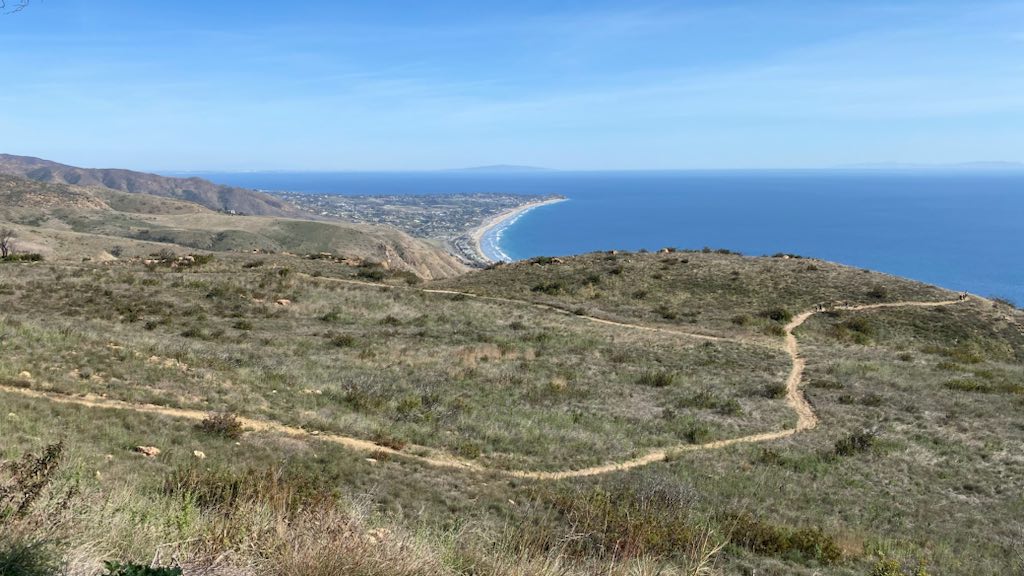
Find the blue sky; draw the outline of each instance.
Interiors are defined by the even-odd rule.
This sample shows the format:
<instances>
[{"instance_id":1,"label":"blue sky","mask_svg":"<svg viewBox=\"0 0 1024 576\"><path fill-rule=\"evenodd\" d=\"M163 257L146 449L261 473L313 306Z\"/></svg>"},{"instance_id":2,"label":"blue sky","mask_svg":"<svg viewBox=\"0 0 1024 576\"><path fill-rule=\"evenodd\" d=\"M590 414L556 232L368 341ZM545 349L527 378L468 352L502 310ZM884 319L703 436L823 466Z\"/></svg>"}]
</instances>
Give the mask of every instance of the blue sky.
<instances>
[{"instance_id":1,"label":"blue sky","mask_svg":"<svg viewBox=\"0 0 1024 576\"><path fill-rule=\"evenodd\" d=\"M173 170L347 170L426 169L508 163L579 169L828 167L841 164L884 161L937 163L979 160L1024 160L1024 2L753 1L749 2L457 1L156 2L135 0L35 0L26 11L0 17L4 72L0 86L0 151L40 156L78 165Z\"/></svg>"}]
</instances>

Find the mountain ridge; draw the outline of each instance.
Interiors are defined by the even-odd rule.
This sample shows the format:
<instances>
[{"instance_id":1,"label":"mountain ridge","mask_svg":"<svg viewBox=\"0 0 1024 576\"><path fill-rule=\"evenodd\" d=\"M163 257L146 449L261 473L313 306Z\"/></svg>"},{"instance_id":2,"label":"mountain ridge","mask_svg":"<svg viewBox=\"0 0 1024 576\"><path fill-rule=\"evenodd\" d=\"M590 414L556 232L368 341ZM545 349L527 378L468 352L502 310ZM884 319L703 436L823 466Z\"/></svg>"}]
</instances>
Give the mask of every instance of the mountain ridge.
<instances>
[{"instance_id":1,"label":"mountain ridge","mask_svg":"<svg viewBox=\"0 0 1024 576\"><path fill-rule=\"evenodd\" d=\"M134 194L144 194L189 201L217 211L249 215L308 218L308 214L271 195L247 189L222 185L198 177L176 178L123 169L99 168L82 168L35 157L0 154L0 173L45 183L63 184L87 187L97 187Z\"/></svg>"}]
</instances>

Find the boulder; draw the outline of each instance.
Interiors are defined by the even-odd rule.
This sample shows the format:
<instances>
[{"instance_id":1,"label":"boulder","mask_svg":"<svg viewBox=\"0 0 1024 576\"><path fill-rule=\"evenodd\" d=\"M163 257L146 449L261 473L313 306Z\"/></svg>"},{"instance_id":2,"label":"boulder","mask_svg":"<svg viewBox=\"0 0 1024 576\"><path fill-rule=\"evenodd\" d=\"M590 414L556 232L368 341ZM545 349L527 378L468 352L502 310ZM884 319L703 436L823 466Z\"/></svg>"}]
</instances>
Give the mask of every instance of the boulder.
<instances>
[{"instance_id":1,"label":"boulder","mask_svg":"<svg viewBox=\"0 0 1024 576\"><path fill-rule=\"evenodd\" d=\"M159 448L151 446L138 446L134 448L136 452L150 458L154 458L162 452Z\"/></svg>"}]
</instances>

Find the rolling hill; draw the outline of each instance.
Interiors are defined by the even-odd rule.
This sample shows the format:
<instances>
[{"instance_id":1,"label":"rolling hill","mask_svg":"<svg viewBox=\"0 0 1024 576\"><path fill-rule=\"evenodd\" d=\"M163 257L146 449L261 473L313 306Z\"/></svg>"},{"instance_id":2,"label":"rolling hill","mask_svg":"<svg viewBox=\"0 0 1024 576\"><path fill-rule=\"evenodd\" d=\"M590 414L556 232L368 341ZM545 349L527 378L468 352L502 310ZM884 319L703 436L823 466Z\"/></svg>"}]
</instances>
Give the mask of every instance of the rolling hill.
<instances>
[{"instance_id":1,"label":"rolling hill","mask_svg":"<svg viewBox=\"0 0 1024 576\"><path fill-rule=\"evenodd\" d=\"M8 223L17 233L17 242L24 251L39 252L49 259L109 258L112 249L130 256L144 255L163 248L227 252L266 253L279 252L319 255L323 253L380 264L394 270L409 272L426 279L446 277L463 272L465 268L457 259L438 247L388 227L331 220L314 221L281 217L233 215L215 211L193 202L160 196L123 192L107 188L42 182L0 174L0 223Z\"/></svg>"},{"instance_id":2,"label":"rolling hill","mask_svg":"<svg viewBox=\"0 0 1024 576\"><path fill-rule=\"evenodd\" d=\"M173 178L153 174L120 169L91 169L75 167L37 158L4 154L0 154L0 174L6 174L41 182L73 185L84 187L100 187L133 194L144 194L194 202L213 210L248 215L308 217L306 213L273 196L251 190L221 185L199 178Z\"/></svg>"}]
</instances>

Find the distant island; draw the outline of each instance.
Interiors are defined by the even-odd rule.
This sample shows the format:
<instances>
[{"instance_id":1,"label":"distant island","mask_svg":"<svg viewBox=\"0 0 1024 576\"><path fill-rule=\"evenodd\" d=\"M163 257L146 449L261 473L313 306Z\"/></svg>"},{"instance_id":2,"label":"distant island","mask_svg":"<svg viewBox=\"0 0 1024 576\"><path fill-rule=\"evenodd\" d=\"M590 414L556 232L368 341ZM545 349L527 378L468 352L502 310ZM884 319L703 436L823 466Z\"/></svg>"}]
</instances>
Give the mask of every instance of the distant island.
<instances>
[{"instance_id":1,"label":"distant island","mask_svg":"<svg viewBox=\"0 0 1024 576\"><path fill-rule=\"evenodd\" d=\"M485 173L511 173L534 172L550 172L555 170L549 168L519 165L489 165L483 166L461 168L448 170L448 172L462 172Z\"/></svg>"}]
</instances>

